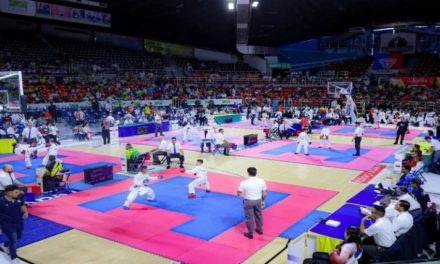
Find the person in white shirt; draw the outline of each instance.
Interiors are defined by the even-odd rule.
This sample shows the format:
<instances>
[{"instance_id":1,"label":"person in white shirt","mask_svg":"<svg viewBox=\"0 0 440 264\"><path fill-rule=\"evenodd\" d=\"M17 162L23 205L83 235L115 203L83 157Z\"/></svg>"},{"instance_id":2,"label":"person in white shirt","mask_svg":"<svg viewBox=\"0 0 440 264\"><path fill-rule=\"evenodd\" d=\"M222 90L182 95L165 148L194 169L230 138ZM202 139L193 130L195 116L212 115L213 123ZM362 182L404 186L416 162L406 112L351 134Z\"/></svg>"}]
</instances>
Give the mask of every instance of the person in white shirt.
<instances>
[{"instance_id":1,"label":"person in white shirt","mask_svg":"<svg viewBox=\"0 0 440 264\"><path fill-rule=\"evenodd\" d=\"M156 112L155 117L154 115L155 125L155 137L159 136L158 135L159 132L162 137L163 135L163 131L162 120L162 116L158 113L160 112Z\"/></svg>"},{"instance_id":2,"label":"person in white shirt","mask_svg":"<svg viewBox=\"0 0 440 264\"><path fill-rule=\"evenodd\" d=\"M184 162L184 154L182 146L178 143L176 141L176 137L172 137L171 141L168 145L167 150L167 169L171 168L170 167L171 159L174 158L179 158L180 162L180 168L184 168L183 164Z\"/></svg>"},{"instance_id":3,"label":"person in white shirt","mask_svg":"<svg viewBox=\"0 0 440 264\"><path fill-rule=\"evenodd\" d=\"M230 145L228 141L224 139L224 131L223 129L219 129L219 130L216 137L215 142L217 148L222 147L224 148L224 155L227 156L229 155L230 149Z\"/></svg>"},{"instance_id":4,"label":"person in white shirt","mask_svg":"<svg viewBox=\"0 0 440 264\"><path fill-rule=\"evenodd\" d=\"M22 133L23 138L23 142L25 142L28 144L36 143L37 142L37 138L40 134L37 128L34 127L32 122L29 122L26 128L25 127Z\"/></svg>"},{"instance_id":5,"label":"person in white shirt","mask_svg":"<svg viewBox=\"0 0 440 264\"><path fill-rule=\"evenodd\" d=\"M304 154L308 156L309 155L308 148L309 145L311 141L307 134L307 128L303 128L301 133L298 136L298 142L295 154L299 154L301 151L303 147L304 149Z\"/></svg>"},{"instance_id":6,"label":"person in white shirt","mask_svg":"<svg viewBox=\"0 0 440 264\"><path fill-rule=\"evenodd\" d=\"M384 252L396 242L396 237L393 231L392 225L389 219L384 217L385 213L384 207L380 206L374 206L374 210L373 210L371 215L368 215L362 218L360 225L360 233L374 238L374 245L362 245L364 255L371 258L380 254ZM376 219L375 223L366 228L364 222L370 219Z\"/></svg>"},{"instance_id":7,"label":"person in white shirt","mask_svg":"<svg viewBox=\"0 0 440 264\"><path fill-rule=\"evenodd\" d=\"M85 119L85 113L80 109L82 108L78 108L74 115L75 116L76 124L77 125L82 125L84 123Z\"/></svg>"},{"instance_id":8,"label":"person in white shirt","mask_svg":"<svg viewBox=\"0 0 440 264\"><path fill-rule=\"evenodd\" d=\"M326 147L329 149L331 149L331 144L329 140L330 134L331 133L329 128L328 125L324 125L324 127L321 131L320 138L320 144L319 148Z\"/></svg>"},{"instance_id":9,"label":"person in white shirt","mask_svg":"<svg viewBox=\"0 0 440 264\"><path fill-rule=\"evenodd\" d=\"M421 209L420 203L410 194L407 188L402 188L401 190L401 194L398 199L399 201L402 200L409 202L410 206L409 211L413 211Z\"/></svg>"},{"instance_id":10,"label":"person in white shirt","mask_svg":"<svg viewBox=\"0 0 440 264\"><path fill-rule=\"evenodd\" d=\"M388 196L384 196L380 201L380 205L384 207L385 209L385 213L384 217L389 219L392 222L397 215L398 215L398 211L395 208L396 201L392 201L390 197ZM374 209L370 208L370 212L371 211Z\"/></svg>"},{"instance_id":11,"label":"person in white shirt","mask_svg":"<svg viewBox=\"0 0 440 264\"><path fill-rule=\"evenodd\" d=\"M160 143L158 148L153 150L152 152L153 160L153 164L156 165L160 165L161 163L159 159L159 156L167 156L168 146L168 142L163 138L165 137L161 136L159 138Z\"/></svg>"},{"instance_id":12,"label":"person in white shirt","mask_svg":"<svg viewBox=\"0 0 440 264\"><path fill-rule=\"evenodd\" d=\"M6 186L13 185L15 185L19 187L22 192L26 193L27 189L26 185L21 182L22 181L17 180L13 172L13 166L10 164L7 164L3 165L2 170L0 173L0 195L5 190Z\"/></svg>"},{"instance_id":13,"label":"person in white shirt","mask_svg":"<svg viewBox=\"0 0 440 264\"><path fill-rule=\"evenodd\" d=\"M354 156L360 156L360 146L362 139L363 133L363 129L358 121L354 124L356 125L356 130L355 128L354 135L352 141L353 142L355 143L355 147L356 153L352 155Z\"/></svg>"},{"instance_id":14,"label":"person in white shirt","mask_svg":"<svg viewBox=\"0 0 440 264\"><path fill-rule=\"evenodd\" d=\"M48 127L49 133L48 135L49 139L54 140L52 141L59 145L62 144L58 141L58 137L59 129L54 125L56 124L51 123Z\"/></svg>"},{"instance_id":15,"label":"person in white shirt","mask_svg":"<svg viewBox=\"0 0 440 264\"><path fill-rule=\"evenodd\" d=\"M196 196L195 187L199 185L204 185L205 187L206 192L210 193L210 187L208 179L207 172L206 168L203 167L203 160L199 159L198 159L196 163L196 168L195 166L192 170L188 170L185 172L189 174L193 174L197 176L197 178L190 183L188 185L188 189L189 193L188 198L196 198Z\"/></svg>"},{"instance_id":16,"label":"person in white shirt","mask_svg":"<svg viewBox=\"0 0 440 264\"><path fill-rule=\"evenodd\" d=\"M286 119L284 119L282 124L280 125L279 126L279 131L281 140L282 140L284 136L287 140L290 136L290 132L289 134L288 130L290 127L289 123L288 125L288 120Z\"/></svg>"},{"instance_id":17,"label":"person in white shirt","mask_svg":"<svg viewBox=\"0 0 440 264\"><path fill-rule=\"evenodd\" d=\"M124 204L123 205L124 210L128 210L131 204L134 202L138 195L142 195L146 194L147 196L147 200L151 201L155 199L155 194L153 190L148 185L149 181L163 179L163 175L160 175L156 177L153 177L149 176L147 166L142 166L139 173L135 175L133 180L133 184L129 190L130 192Z\"/></svg>"},{"instance_id":18,"label":"person in white shirt","mask_svg":"<svg viewBox=\"0 0 440 264\"><path fill-rule=\"evenodd\" d=\"M244 214L245 214L248 231L244 233L244 236L250 239L253 239L254 225L254 220L256 225L255 231L262 236L263 232L263 222L262 209L265 205L265 201L267 193L267 189L266 182L262 179L256 177L257 173L257 169L253 167L248 167L247 172L249 178L241 182L238 189L237 194L239 196L243 195L244 201Z\"/></svg>"},{"instance_id":19,"label":"person in white shirt","mask_svg":"<svg viewBox=\"0 0 440 264\"><path fill-rule=\"evenodd\" d=\"M11 125L13 126L8 127L6 131L6 134L10 136L11 136L17 140L19 137L19 135L16 130L16 125Z\"/></svg>"},{"instance_id":20,"label":"person in white shirt","mask_svg":"<svg viewBox=\"0 0 440 264\"><path fill-rule=\"evenodd\" d=\"M395 209L399 212L397 216L393 219L392 224L394 234L395 233L396 237L398 237L406 233L412 228L413 224L413 216L408 212L410 208L410 203L407 201L403 200L399 200L395 205Z\"/></svg>"}]
</instances>

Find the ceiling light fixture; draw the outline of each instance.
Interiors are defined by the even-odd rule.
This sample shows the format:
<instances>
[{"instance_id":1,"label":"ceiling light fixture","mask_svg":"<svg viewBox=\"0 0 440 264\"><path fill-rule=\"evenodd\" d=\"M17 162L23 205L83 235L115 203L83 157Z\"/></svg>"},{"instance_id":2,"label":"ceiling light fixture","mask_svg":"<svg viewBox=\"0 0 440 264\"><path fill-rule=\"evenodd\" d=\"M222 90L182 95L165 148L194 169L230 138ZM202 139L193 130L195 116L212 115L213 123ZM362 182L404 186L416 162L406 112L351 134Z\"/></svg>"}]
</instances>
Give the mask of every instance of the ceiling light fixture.
<instances>
[{"instance_id":1,"label":"ceiling light fixture","mask_svg":"<svg viewBox=\"0 0 440 264\"><path fill-rule=\"evenodd\" d=\"M228 10L234 10L235 8L234 3L233 2L229 2L228 5Z\"/></svg>"},{"instance_id":2,"label":"ceiling light fixture","mask_svg":"<svg viewBox=\"0 0 440 264\"><path fill-rule=\"evenodd\" d=\"M259 1L253 1L252 4L253 9L254 8L258 7L259 3Z\"/></svg>"}]
</instances>

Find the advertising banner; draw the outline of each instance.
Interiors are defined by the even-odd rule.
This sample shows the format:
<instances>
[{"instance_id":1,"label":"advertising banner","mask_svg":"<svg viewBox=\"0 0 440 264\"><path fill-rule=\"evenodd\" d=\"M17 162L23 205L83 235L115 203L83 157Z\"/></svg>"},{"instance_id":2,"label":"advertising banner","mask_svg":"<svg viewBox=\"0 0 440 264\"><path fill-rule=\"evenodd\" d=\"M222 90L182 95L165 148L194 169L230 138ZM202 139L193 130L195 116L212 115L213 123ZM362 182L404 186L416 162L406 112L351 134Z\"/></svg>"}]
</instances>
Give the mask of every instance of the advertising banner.
<instances>
[{"instance_id":1,"label":"advertising banner","mask_svg":"<svg viewBox=\"0 0 440 264\"><path fill-rule=\"evenodd\" d=\"M403 53L399 52L400 53L378 53L374 55L374 60L373 69L376 70L386 70L397 69L401 69L404 67L403 62Z\"/></svg>"},{"instance_id":2,"label":"advertising banner","mask_svg":"<svg viewBox=\"0 0 440 264\"><path fill-rule=\"evenodd\" d=\"M104 27L111 27L111 14L107 13L87 10L49 3L27 0L4 0L0 2L0 11L6 13L43 18L52 20L56 20Z\"/></svg>"},{"instance_id":3,"label":"advertising banner","mask_svg":"<svg viewBox=\"0 0 440 264\"><path fill-rule=\"evenodd\" d=\"M436 77L401 77L400 80L403 84L407 85L422 86L430 86L434 85L436 81Z\"/></svg>"}]
</instances>

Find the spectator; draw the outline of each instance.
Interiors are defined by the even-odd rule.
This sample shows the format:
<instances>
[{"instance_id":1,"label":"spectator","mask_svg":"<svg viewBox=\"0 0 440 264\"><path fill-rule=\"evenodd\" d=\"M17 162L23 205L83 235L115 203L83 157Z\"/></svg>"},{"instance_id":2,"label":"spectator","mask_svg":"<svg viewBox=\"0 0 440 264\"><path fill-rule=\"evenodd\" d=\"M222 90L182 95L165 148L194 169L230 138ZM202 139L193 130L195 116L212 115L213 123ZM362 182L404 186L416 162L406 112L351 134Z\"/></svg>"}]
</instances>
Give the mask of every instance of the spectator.
<instances>
[{"instance_id":1,"label":"spectator","mask_svg":"<svg viewBox=\"0 0 440 264\"><path fill-rule=\"evenodd\" d=\"M4 196L0 197L0 226L7 240L3 245L3 247L8 248L10 256L12 263L22 263L19 259L17 255L17 244L18 240L22 238L23 232L23 220L28 218L28 212L24 200L21 196L21 192L17 186L13 185L5 186Z\"/></svg>"},{"instance_id":2,"label":"spectator","mask_svg":"<svg viewBox=\"0 0 440 264\"><path fill-rule=\"evenodd\" d=\"M368 215L362 218L360 225L360 232L365 235L369 237L373 237L373 243L369 244L362 244L363 254L363 260L364 258L368 259L383 253L396 241L396 237L393 231L392 225L389 219L384 217L385 213L385 208L381 206L374 206L374 210L373 210L371 215ZM365 222L370 219L374 219L375 223L366 228Z\"/></svg>"},{"instance_id":3,"label":"spectator","mask_svg":"<svg viewBox=\"0 0 440 264\"><path fill-rule=\"evenodd\" d=\"M393 219L392 224L393 232L395 233L396 237L398 237L406 233L410 230L413 225L413 216L408 212L410 208L410 203L404 200L400 200L395 204L395 209L399 212L397 216Z\"/></svg>"},{"instance_id":4,"label":"spectator","mask_svg":"<svg viewBox=\"0 0 440 264\"><path fill-rule=\"evenodd\" d=\"M355 254L360 248L361 241L359 227L348 227L345 231L344 235L345 239L341 244L337 246L335 250L330 253L316 252L313 254L312 259L307 259L302 263L319 264L329 263L334 264L343 264L348 263L349 260L356 258Z\"/></svg>"}]
</instances>

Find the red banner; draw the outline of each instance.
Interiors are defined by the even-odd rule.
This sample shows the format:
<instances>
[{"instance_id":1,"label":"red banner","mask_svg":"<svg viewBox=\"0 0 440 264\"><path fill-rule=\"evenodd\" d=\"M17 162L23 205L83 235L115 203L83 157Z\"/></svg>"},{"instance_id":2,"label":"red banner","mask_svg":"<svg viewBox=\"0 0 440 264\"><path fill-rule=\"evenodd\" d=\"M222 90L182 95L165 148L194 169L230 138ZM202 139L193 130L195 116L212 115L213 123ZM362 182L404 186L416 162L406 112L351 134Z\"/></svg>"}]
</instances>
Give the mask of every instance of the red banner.
<instances>
[{"instance_id":1,"label":"red banner","mask_svg":"<svg viewBox=\"0 0 440 264\"><path fill-rule=\"evenodd\" d=\"M353 177L352 182L357 183L368 183L384 169L386 168L386 165L379 165L375 167L368 171L365 171L360 174L354 178Z\"/></svg>"},{"instance_id":2,"label":"red banner","mask_svg":"<svg viewBox=\"0 0 440 264\"><path fill-rule=\"evenodd\" d=\"M401 77L400 79L405 85L409 85L426 86L431 86L435 84L436 78L434 77Z\"/></svg>"}]
</instances>

